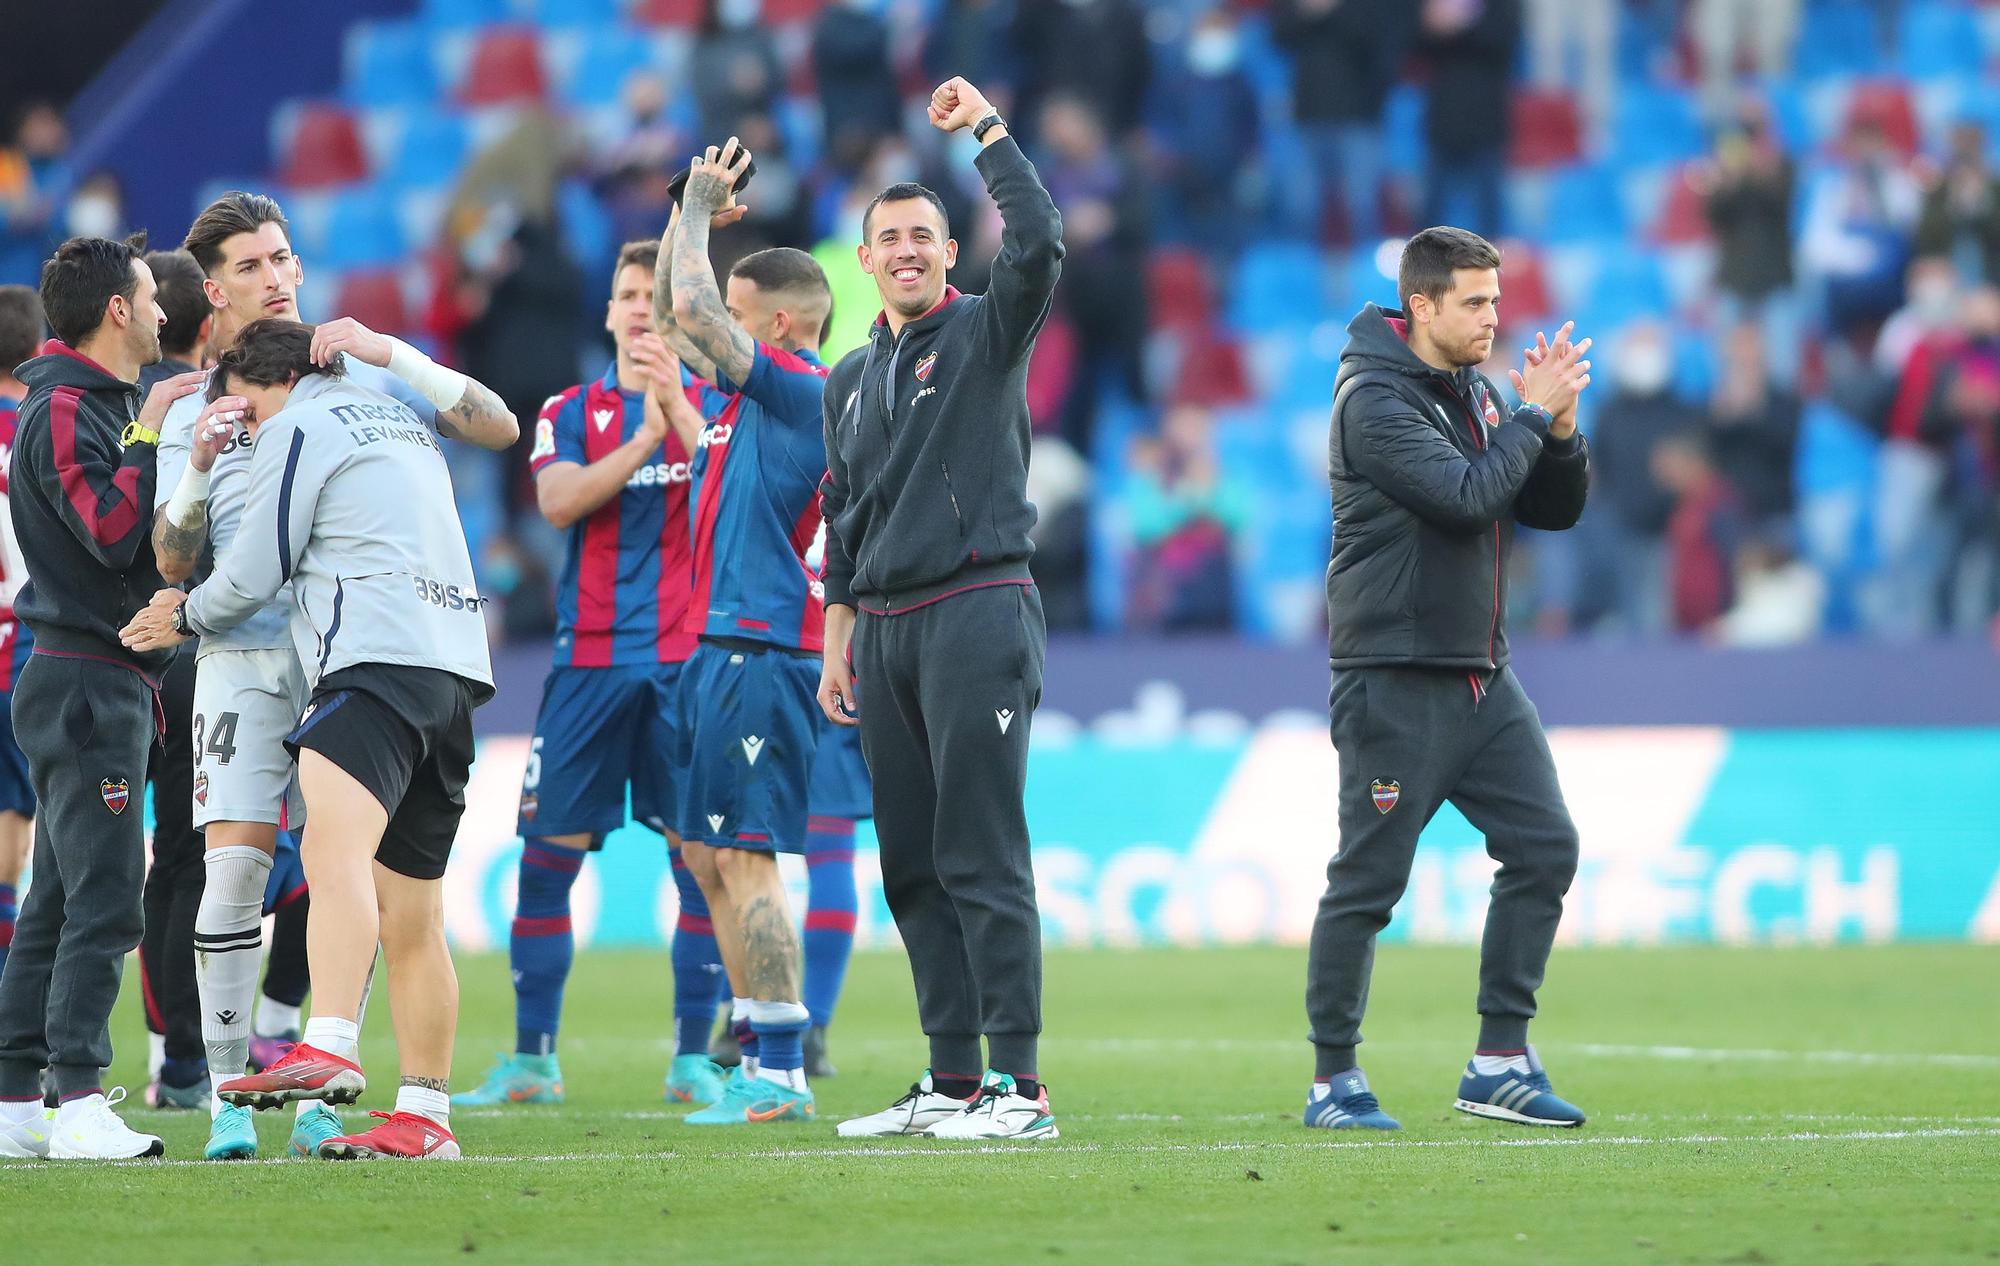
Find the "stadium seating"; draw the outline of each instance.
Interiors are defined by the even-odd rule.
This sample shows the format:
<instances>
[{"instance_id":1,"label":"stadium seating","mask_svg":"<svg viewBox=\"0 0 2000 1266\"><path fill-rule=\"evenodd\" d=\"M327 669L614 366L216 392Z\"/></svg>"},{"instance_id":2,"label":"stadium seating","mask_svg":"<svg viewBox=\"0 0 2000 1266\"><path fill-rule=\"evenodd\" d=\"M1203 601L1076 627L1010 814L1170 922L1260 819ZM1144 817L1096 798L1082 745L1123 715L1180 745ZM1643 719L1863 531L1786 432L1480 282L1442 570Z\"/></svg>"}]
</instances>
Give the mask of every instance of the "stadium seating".
<instances>
[{"instance_id":1,"label":"stadium seating","mask_svg":"<svg viewBox=\"0 0 2000 1266\"><path fill-rule=\"evenodd\" d=\"M465 117L454 112L427 110L409 112L385 174L391 186L408 189L429 189L446 185L457 175L471 151L471 132Z\"/></svg>"},{"instance_id":2,"label":"stadium seating","mask_svg":"<svg viewBox=\"0 0 2000 1266\"><path fill-rule=\"evenodd\" d=\"M1568 92L1521 89L1515 92L1511 102L1512 142L1509 158L1511 166L1528 169L1555 167L1577 161L1583 153L1583 128L1575 100Z\"/></svg>"},{"instance_id":3,"label":"stadium seating","mask_svg":"<svg viewBox=\"0 0 2000 1266\"><path fill-rule=\"evenodd\" d=\"M1876 15L1872 6L1859 0L1822 0L1818 3L1806 5L1795 59L1797 74L1809 79L1861 74L1873 68L1878 58L1879 40Z\"/></svg>"},{"instance_id":4,"label":"stadium seating","mask_svg":"<svg viewBox=\"0 0 2000 1266\"><path fill-rule=\"evenodd\" d=\"M338 269L391 265L402 259L407 249L397 213L395 194L381 187L361 186L334 195L327 205L323 239L315 244L312 258L326 267Z\"/></svg>"},{"instance_id":5,"label":"stadium seating","mask_svg":"<svg viewBox=\"0 0 2000 1266\"><path fill-rule=\"evenodd\" d=\"M1900 16L1900 36L1897 61L1902 75L1921 80L1947 76L1976 75L1983 69L1985 54L1979 22L1972 10L1960 4L1921 0L1905 6Z\"/></svg>"},{"instance_id":6,"label":"stadium seating","mask_svg":"<svg viewBox=\"0 0 2000 1266\"><path fill-rule=\"evenodd\" d=\"M355 118L348 111L334 104L310 105L301 110L286 146L280 172L281 182L295 189L313 189L342 185L365 179L370 171Z\"/></svg>"},{"instance_id":7,"label":"stadium seating","mask_svg":"<svg viewBox=\"0 0 2000 1266\"><path fill-rule=\"evenodd\" d=\"M1148 262L1149 319L1155 329L1184 330L1209 324L1214 312L1214 296L1206 259L1192 250L1179 249L1159 252Z\"/></svg>"},{"instance_id":8,"label":"stadium seating","mask_svg":"<svg viewBox=\"0 0 2000 1266\"><path fill-rule=\"evenodd\" d=\"M338 314L351 317L377 331L400 334L413 328L399 273L391 268L353 272L341 277L332 309Z\"/></svg>"},{"instance_id":9,"label":"stadium seating","mask_svg":"<svg viewBox=\"0 0 2000 1266\"><path fill-rule=\"evenodd\" d=\"M1707 145L1692 96L1685 91L1646 83L1623 84L1618 99L1613 131L1616 161L1628 166L1681 162L1703 153Z\"/></svg>"},{"instance_id":10,"label":"stadium seating","mask_svg":"<svg viewBox=\"0 0 2000 1266\"><path fill-rule=\"evenodd\" d=\"M485 29L477 37L464 77L458 87L458 99L470 106L500 105L523 100L539 100L547 96L547 82L541 61L540 34L536 28L508 26Z\"/></svg>"},{"instance_id":11,"label":"stadium seating","mask_svg":"<svg viewBox=\"0 0 2000 1266\"><path fill-rule=\"evenodd\" d=\"M350 103L361 106L429 105L438 98L439 89L430 50L430 35L414 22L358 24L350 31L344 48L346 97Z\"/></svg>"},{"instance_id":12,"label":"stadium seating","mask_svg":"<svg viewBox=\"0 0 2000 1266\"><path fill-rule=\"evenodd\" d=\"M647 35L621 26L604 25L584 29L581 34L581 44L573 64L559 84L563 98L580 106L588 107L616 101L627 79L635 72L656 64L656 51Z\"/></svg>"}]
</instances>

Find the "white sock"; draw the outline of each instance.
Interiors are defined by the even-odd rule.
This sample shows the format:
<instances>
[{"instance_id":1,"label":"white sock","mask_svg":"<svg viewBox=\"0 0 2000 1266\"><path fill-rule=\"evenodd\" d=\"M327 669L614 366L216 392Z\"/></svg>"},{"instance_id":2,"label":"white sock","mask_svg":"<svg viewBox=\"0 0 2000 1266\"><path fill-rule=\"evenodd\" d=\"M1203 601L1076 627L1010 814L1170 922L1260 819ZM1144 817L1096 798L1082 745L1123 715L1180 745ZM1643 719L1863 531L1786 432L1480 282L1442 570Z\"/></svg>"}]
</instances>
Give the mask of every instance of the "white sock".
<instances>
[{"instance_id":1,"label":"white sock","mask_svg":"<svg viewBox=\"0 0 2000 1266\"><path fill-rule=\"evenodd\" d=\"M449 1129L449 1096L446 1092L406 1084L399 1087L395 1104L395 1111L412 1113L426 1118Z\"/></svg>"},{"instance_id":2,"label":"white sock","mask_svg":"<svg viewBox=\"0 0 2000 1266\"><path fill-rule=\"evenodd\" d=\"M42 1101L38 1098L18 1102L0 1101L0 1125L17 1125L36 1120L45 1109Z\"/></svg>"},{"instance_id":3,"label":"white sock","mask_svg":"<svg viewBox=\"0 0 2000 1266\"><path fill-rule=\"evenodd\" d=\"M165 1058L165 1039L164 1034L148 1032L148 1081L158 1082Z\"/></svg>"},{"instance_id":4,"label":"white sock","mask_svg":"<svg viewBox=\"0 0 2000 1266\"><path fill-rule=\"evenodd\" d=\"M779 1070L759 1065L750 1076L784 1086L796 1092L808 1088L804 1069Z\"/></svg>"},{"instance_id":5,"label":"white sock","mask_svg":"<svg viewBox=\"0 0 2000 1266\"><path fill-rule=\"evenodd\" d=\"M358 1049L359 1026L355 1021L337 1017L325 1017L314 1015L306 1023L301 1043L351 1061L355 1059Z\"/></svg>"},{"instance_id":6,"label":"white sock","mask_svg":"<svg viewBox=\"0 0 2000 1266\"><path fill-rule=\"evenodd\" d=\"M750 1012L751 1000L743 997L732 997L731 1012L732 1025L738 1022L748 1020Z\"/></svg>"},{"instance_id":7,"label":"white sock","mask_svg":"<svg viewBox=\"0 0 2000 1266\"><path fill-rule=\"evenodd\" d=\"M1475 1054L1472 1058L1473 1071L1479 1075L1492 1075L1505 1072L1529 1073L1531 1069L1526 1054L1506 1055L1483 1055Z\"/></svg>"},{"instance_id":8,"label":"white sock","mask_svg":"<svg viewBox=\"0 0 2000 1266\"><path fill-rule=\"evenodd\" d=\"M197 986L202 1010L202 1027L212 1086L240 1077L246 1072L248 1044L261 964L263 899L273 862L270 856L251 846L231 846L207 850L204 856L206 871L204 889L196 915L194 943ZM221 1111L221 1100L211 1095L211 1116Z\"/></svg>"},{"instance_id":9,"label":"white sock","mask_svg":"<svg viewBox=\"0 0 2000 1266\"><path fill-rule=\"evenodd\" d=\"M301 1022L301 1007L283 1004L265 995L260 995L257 1002L253 1025L253 1035L260 1038L280 1038L298 1032Z\"/></svg>"},{"instance_id":10,"label":"white sock","mask_svg":"<svg viewBox=\"0 0 2000 1266\"><path fill-rule=\"evenodd\" d=\"M59 1123L66 1123L73 1120L95 1106L104 1104L107 1098L99 1092L62 1101L57 1108L57 1118Z\"/></svg>"}]
</instances>

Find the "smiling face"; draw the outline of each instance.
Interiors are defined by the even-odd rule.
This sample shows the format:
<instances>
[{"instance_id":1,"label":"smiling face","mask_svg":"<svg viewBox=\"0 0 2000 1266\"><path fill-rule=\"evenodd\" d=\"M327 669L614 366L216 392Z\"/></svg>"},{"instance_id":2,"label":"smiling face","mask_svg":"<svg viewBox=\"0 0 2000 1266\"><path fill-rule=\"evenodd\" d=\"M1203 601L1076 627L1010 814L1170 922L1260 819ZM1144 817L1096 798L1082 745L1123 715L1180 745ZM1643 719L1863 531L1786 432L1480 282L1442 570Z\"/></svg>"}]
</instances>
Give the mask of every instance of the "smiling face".
<instances>
[{"instance_id":1,"label":"smiling face","mask_svg":"<svg viewBox=\"0 0 2000 1266\"><path fill-rule=\"evenodd\" d=\"M1410 296L1410 317L1423 332L1431 347L1454 367L1481 365L1491 354L1499 322L1500 283L1498 269L1455 268L1451 288L1435 299L1421 293Z\"/></svg>"},{"instance_id":2,"label":"smiling face","mask_svg":"<svg viewBox=\"0 0 2000 1266\"><path fill-rule=\"evenodd\" d=\"M204 289L217 310L218 341L227 343L244 326L261 318L297 319L297 290L303 279L302 268L282 225L266 221L254 231L234 234L220 244L221 261L210 273Z\"/></svg>"},{"instance_id":3,"label":"smiling face","mask_svg":"<svg viewBox=\"0 0 2000 1266\"><path fill-rule=\"evenodd\" d=\"M919 317L936 307L944 295L948 270L956 264L957 243L945 236L945 219L927 198L907 198L877 204L864 225L866 239L857 250L862 268L873 276L885 308L906 320Z\"/></svg>"}]
</instances>

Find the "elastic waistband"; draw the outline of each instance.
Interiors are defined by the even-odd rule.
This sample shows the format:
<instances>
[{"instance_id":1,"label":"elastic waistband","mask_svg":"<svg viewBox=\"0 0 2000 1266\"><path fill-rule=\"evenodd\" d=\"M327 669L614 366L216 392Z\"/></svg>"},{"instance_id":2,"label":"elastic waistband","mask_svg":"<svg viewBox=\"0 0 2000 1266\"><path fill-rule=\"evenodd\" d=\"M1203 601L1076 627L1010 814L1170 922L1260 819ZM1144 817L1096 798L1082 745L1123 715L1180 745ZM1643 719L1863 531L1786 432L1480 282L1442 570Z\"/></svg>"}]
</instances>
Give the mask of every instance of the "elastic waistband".
<instances>
[{"instance_id":1,"label":"elastic waistband","mask_svg":"<svg viewBox=\"0 0 2000 1266\"><path fill-rule=\"evenodd\" d=\"M1026 561L1018 560L1001 563L982 564L962 569L950 577L935 584L889 594L855 595L860 611L875 616L900 615L975 590L1003 586L1030 587L1034 583Z\"/></svg>"},{"instance_id":2,"label":"elastic waistband","mask_svg":"<svg viewBox=\"0 0 2000 1266\"><path fill-rule=\"evenodd\" d=\"M156 674L141 666L121 649L115 652L99 639L67 631L50 630L36 632L31 656L88 661L106 664L135 674L157 693L161 688L161 681Z\"/></svg>"}]
</instances>

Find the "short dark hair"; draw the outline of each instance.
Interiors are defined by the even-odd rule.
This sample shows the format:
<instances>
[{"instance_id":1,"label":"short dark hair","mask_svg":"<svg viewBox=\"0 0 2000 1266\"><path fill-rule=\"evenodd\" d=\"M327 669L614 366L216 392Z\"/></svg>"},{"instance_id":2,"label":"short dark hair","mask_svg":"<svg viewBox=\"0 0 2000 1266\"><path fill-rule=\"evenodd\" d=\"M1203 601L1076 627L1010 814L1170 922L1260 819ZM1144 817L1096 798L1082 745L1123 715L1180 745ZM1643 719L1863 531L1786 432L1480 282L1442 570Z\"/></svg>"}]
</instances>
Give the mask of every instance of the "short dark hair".
<instances>
[{"instance_id":1,"label":"short dark hair","mask_svg":"<svg viewBox=\"0 0 2000 1266\"><path fill-rule=\"evenodd\" d=\"M336 378L345 376L344 356L335 356L327 366L314 365L310 354L315 327L284 318L262 318L242 328L232 346L221 354L209 379L207 398L211 403L228 394L227 381L232 378L248 385L262 387L281 385L311 374L321 374Z\"/></svg>"},{"instance_id":2,"label":"short dark hair","mask_svg":"<svg viewBox=\"0 0 2000 1266\"><path fill-rule=\"evenodd\" d=\"M730 268L730 277L740 277L757 285L761 291L782 291L822 297L831 305L830 286L819 263L807 252L791 247L772 247L746 255Z\"/></svg>"},{"instance_id":3,"label":"short dark hair","mask_svg":"<svg viewBox=\"0 0 2000 1266\"><path fill-rule=\"evenodd\" d=\"M148 253L145 258L154 275L158 289L157 301L168 318L161 330L160 341L163 352L185 359L195 350L202 324L214 311L204 290L205 275L190 253L184 250L159 250Z\"/></svg>"},{"instance_id":4,"label":"short dark hair","mask_svg":"<svg viewBox=\"0 0 2000 1266\"><path fill-rule=\"evenodd\" d=\"M1455 271L1459 269L1498 269L1501 265L1501 254L1497 247L1478 235L1460 228L1441 226L1424 229L1408 240L1402 252L1398 275L1398 300L1406 311L1412 295L1421 294L1435 303L1453 288Z\"/></svg>"},{"instance_id":5,"label":"short dark hair","mask_svg":"<svg viewBox=\"0 0 2000 1266\"><path fill-rule=\"evenodd\" d=\"M36 355L43 340L45 326L43 306L34 288L23 285L0 285L0 374L11 375L20 364Z\"/></svg>"},{"instance_id":6,"label":"short dark hair","mask_svg":"<svg viewBox=\"0 0 2000 1266\"><path fill-rule=\"evenodd\" d=\"M75 348L102 324L111 297L122 296L129 302L135 297L137 278L132 264L145 250L146 234L142 231L122 241L91 237L76 237L64 242L42 267L39 298L56 338Z\"/></svg>"},{"instance_id":7,"label":"short dark hair","mask_svg":"<svg viewBox=\"0 0 2000 1266\"><path fill-rule=\"evenodd\" d=\"M222 245L227 239L241 233L255 233L264 223L275 223L283 230L289 243L291 239L289 222L276 201L266 196L242 191L231 191L223 194L202 211L193 223L182 245L189 252L205 274L212 275L223 262Z\"/></svg>"},{"instance_id":8,"label":"short dark hair","mask_svg":"<svg viewBox=\"0 0 2000 1266\"><path fill-rule=\"evenodd\" d=\"M874 209L883 203L916 199L926 200L936 209L945 237L950 237L949 217L943 202L935 192L922 184L911 182L902 182L889 186L876 195L865 208L863 221L864 241L869 239Z\"/></svg>"},{"instance_id":9,"label":"short dark hair","mask_svg":"<svg viewBox=\"0 0 2000 1266\"><path fill-rule=\"evenodd\" d=\"M612 285L615 292L619 276L626 267L636 265L642 267L650 274L656 272L659 253L659 244L658 240L642 239L625 243L621 248L614 267Z\"/></svg>"}]
</instances>

